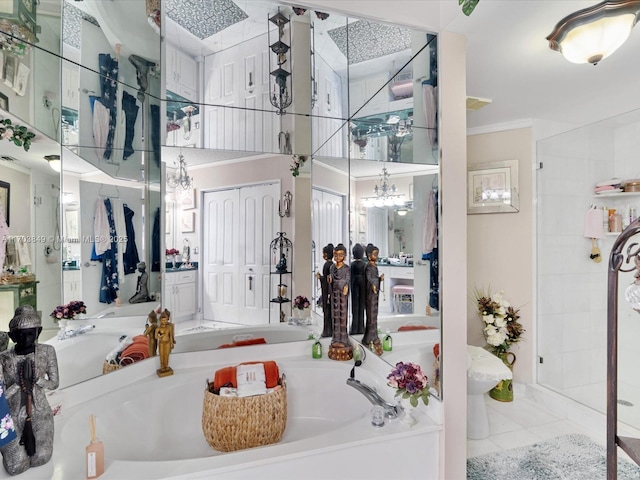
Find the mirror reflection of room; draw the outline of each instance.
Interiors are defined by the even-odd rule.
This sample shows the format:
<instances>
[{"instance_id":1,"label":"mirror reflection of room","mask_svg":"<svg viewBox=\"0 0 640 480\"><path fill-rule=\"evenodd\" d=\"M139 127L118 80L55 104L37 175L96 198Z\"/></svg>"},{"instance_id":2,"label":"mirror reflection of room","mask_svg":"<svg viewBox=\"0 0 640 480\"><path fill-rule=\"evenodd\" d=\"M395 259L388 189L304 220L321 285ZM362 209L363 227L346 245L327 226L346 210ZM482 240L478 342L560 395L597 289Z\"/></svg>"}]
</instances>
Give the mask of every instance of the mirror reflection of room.
<instances>
[{"instance_id":1,"label":"mirror reflection of room","mask_svg":"<svg viewBox=\"0 0 640 480\"><path fill-rule=\"evenodd\" d=\"M207 39L184 41L182 29L193 29L179 13L167 12L163 65L159 37L147 24L139 25L145 41L131 42L131 30L112 38L113 17L92 2L64 2L62 93L50 106L62 109L61 135L63 168L59 224L64 236L55 265L62 270L62 281L44 316L59 304L82 298L91 316L127 320L125 305L137 292L140 269L125 275L121 293L109 304L99 300L101 266L81 239L91 234L96 202L106 198L133 206L137 247L149 279L149 294L173 312L172 319L185 330L212 326L239 329L281 323L282 306L270 303L284 282L289 300L301 295L313 300L308 318L321 325L323 316L315 274L322 262L322 247L330 242L347 245L349 263L354 243L381 245L379 269L391 268L380 296L381 318L413 314L420 323L433 322L425 314L430 276L410 220L421 215L411 203L411 186L432 173L437 141L426 134L436 128L427 122L422 102L425 81L433 86L436 71L432 39L426 34L331 14L321 19L311 10L299 15L282 6L290 21L284 32L291 27L295 44L284 67L290 70L286 86L294 101L279 116L269 97L278 81L265 66L283 60L263 54L279 28L265 19L266 10L275 15L279 5L273 2L248 2L245 21L261 28L248 30L244 41L228 43L224 28ZM104 101L100 54L118 60L116 121L111 156L96 144L93 125L96 103ZM407 203L383 208L384 228L368 226L378 207L364 207L358 198L361 184L371 180L371 190L361 196L374 196L373 185L385 164ZM293 241L291 279L282 281L272 274L276 267L265 250L280 231ZM366 53L360 48L373 33L390 35L397 40ZM163 128L156 129L153 107L159 103L161 78L165 78L167 102L162 103ZM391 289L404 285L420 292L396 306ZM355 173L356 161L377 160L363 177ZM154 131L161 132L162 176L157 161ZM139 17L142 2L132 2L131 18ZM126 103L131 96L139 111L135 119ZM347 91L357 92L356 99L346 105ZM243 260L230 272L227 259ZM227 216L221 205L234 205L233 215ZM364 136L368 141L364 156L358 148ZM130 60L133 54L158 66ZM409 173L394 170L403 164L411 166ZM279 333L277 341L299 338ZM286 324L294 317L289 307L284 318ZM44 108L41 117L51 118L52 110ZM396 258L406 261L402 266L392 265ZM76 160L85 162L83 169L76 169ZM347 44L346 25L352 25ZM294 93L290 81L298 82Z\"/></svg>"}]
</instances>

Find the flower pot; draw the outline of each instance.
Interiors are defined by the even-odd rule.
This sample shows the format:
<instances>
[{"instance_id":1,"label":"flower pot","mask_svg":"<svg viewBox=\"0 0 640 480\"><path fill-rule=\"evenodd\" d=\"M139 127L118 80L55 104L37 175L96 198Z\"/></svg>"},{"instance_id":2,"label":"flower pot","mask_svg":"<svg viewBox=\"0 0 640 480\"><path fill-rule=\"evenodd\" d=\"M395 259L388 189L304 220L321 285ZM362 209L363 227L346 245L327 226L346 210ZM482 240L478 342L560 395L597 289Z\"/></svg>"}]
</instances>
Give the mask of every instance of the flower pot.
<instances>
[{"instance_id":1,"label":"flower pot","mask_svg":"<svg viewBox=\"0 0 640 480\"><path fill-rule=\"evenodd\" d=\"M513 390L512 379L500 381L494 388L489 391L490 397L496 400L504 402L509 402L513 401ZM516 355L510 352L495 353L509 369L513 370L513 366L516 360Z\"/></svg>"}]
</instances>

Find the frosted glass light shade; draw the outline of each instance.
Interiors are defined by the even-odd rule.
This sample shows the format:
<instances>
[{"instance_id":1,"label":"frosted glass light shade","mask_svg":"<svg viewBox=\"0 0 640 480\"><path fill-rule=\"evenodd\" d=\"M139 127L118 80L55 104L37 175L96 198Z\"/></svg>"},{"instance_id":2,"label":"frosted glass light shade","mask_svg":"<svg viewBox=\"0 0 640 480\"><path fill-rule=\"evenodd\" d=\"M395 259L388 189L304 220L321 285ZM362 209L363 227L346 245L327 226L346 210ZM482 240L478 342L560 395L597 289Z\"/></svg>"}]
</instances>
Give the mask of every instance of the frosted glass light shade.
<instances>
[{"instance_id":1,"label":"frosted glass light shade","mask_svg":"<svg viewBox=\"0 0 640 480\"><path fill-rule=\"evenodd\" d=\"M635 17L632 13L615 17L602 18L594 22L579 26L568 32L564 40L560 42L561 53L569 61L575 63L596 63L609 56L627 41L635 22Z\"/></svg>"},{"instance_id":2,"label":"frosted glass light shade","mask_svg":"<svg viewBox=\"0 0 640 480\"><path fill-rule=\"evenodd\" d=\"M561 20L547 38L551 49L561 52L566 59L574 63L587 63L596 64L603 59L609 56L622 45L629 37L632 29L638 20L640 12L640 0L609 0L589 8L577 11Z\"/></svg>"}]
</instances>

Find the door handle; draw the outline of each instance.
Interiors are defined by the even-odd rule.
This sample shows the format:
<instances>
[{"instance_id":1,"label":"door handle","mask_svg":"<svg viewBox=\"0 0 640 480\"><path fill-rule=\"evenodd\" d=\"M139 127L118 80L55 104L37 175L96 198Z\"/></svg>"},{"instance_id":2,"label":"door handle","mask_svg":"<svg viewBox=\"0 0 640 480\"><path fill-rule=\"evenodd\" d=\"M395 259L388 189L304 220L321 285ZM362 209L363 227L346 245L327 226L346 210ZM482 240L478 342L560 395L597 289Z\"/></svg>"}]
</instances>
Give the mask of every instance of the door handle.
<instances>
[{"instance_id":1,"label":"door handle","mask_svg":"<svg viewBox=\"0 0 640 480\"><path fill-rule=\"evenodd\" d=\"M253 276L251 275L248 276L249 286L249 291L252 291Z\"/></svg>"}]
</instances>

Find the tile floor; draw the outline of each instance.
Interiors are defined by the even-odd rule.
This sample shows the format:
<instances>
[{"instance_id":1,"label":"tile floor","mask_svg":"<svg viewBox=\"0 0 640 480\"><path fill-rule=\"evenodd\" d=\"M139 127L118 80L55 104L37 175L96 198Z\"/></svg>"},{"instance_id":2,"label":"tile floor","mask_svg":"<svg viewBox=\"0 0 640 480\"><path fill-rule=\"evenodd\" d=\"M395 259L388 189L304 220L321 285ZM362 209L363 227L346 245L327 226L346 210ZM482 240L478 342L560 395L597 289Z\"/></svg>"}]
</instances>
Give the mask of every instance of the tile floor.
<instances>
[{"instance_id":1,"label":"tile floor","mask_svg":"<svg viewBox=\"0 0 640 480\"><path fill-rule=\"evenodd\" d=\"M557 436L573 433L581 433L588 436L598 443L604 446L606 441L605 434L605 429L595 425L570 419L567 415L557 413L546 408L524 393L516 392L513 402L499 402L485 395L489 419L491 434L487 439L479 440L467 440L467 457L471 457L508 449L530 445Z\"/></svg>"}]
</instances>

